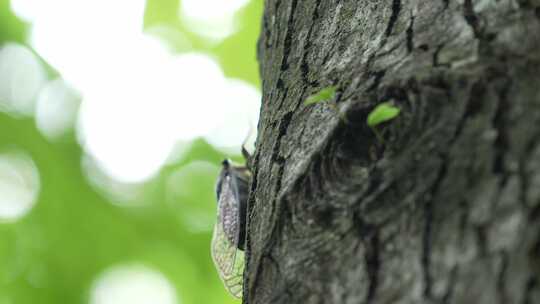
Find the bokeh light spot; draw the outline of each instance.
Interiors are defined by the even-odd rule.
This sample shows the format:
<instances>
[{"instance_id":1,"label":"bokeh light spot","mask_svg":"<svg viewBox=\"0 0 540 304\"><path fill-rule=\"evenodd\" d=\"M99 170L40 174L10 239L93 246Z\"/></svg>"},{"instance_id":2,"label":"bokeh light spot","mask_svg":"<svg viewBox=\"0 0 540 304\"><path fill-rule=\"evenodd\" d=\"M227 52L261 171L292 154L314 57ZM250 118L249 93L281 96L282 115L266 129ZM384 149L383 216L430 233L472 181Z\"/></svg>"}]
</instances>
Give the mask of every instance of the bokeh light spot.
<instances>
[{"instance_id":1,"label":"bokeh light spot","mask_svg":"<svg viewBox=\"0 0 540 304\"><path fill-rule=\"evenodd\" d=\"M10 222L18 219L29 212L36 202L40 187L39 173L32 159L26 154L22 152L2 152L0 155L0 222Z\"/></svg>"},{"instance_id":2,"label":"bokeh light spot","mask_svg":"<svg viewBox=\"0 0 540 304\"><path fill-rule=\"evenodd\" d=\"M236 31L235 13L249 2L248 0L230 0L226 1L204 0L182 0L180 10L180 18L187 26L190 30L213 41L217 42L225 38Z\"/></svg>"},{"instance_id":3,"label":"bokeh light spot","mask_svg":"<svg viewBox=\"0 0 540 304\"><path fill-rule=\"evenodd\" d=\"M142 265L124 265L120 266L116 266L106 271L96 280L91 289L90 304L176 304L180 302L177 297L174 287L161 273Z\"/></svg>"},{"instance_id":4,"label":"bokeh light spot","mask_svg":"<svg viewBox=\"0 0 540 304\"><path fill-rule=\"evenodd\" d=\"M80 102L80 97L78 93L61 79L56 79L47 83L40 92L37 101L35 118L37 126L41 133L50 139L58 138L71 130L75 123Z\"/></svg>"},{"instance_id":5,"label":"bokeh light spot","mask_svg":"<svg viewBox=\"0 0 540 304\"><path fill-rule=\"evenodd\" d=\"M162 117L156 113L157 108L152 108L152 103L123 96L121 91L117 94L106 94L101 96L87 95L81 106L79 117L80 140L85 150L93 156L101 168L110 176L120 181L130 183L141 182L148 179L156 174L161 166L165 162L174 143L168 135L161 132L164 128Z\"/></svg>"},{"instance_id":6,"label":"bokeh light spot","mask_svg":"<svg viewBox=\"0 0 540 304\"><path fill-rule=\"evenodd\" d=\"M45 82L45 74L42 65L33 53L27 48L21 45L13 43L6 43L0 50L0 111L4 111L16 115L29 115L33 114L35 103L35 98L39 90Z\"/></svg>"}]
</instances>

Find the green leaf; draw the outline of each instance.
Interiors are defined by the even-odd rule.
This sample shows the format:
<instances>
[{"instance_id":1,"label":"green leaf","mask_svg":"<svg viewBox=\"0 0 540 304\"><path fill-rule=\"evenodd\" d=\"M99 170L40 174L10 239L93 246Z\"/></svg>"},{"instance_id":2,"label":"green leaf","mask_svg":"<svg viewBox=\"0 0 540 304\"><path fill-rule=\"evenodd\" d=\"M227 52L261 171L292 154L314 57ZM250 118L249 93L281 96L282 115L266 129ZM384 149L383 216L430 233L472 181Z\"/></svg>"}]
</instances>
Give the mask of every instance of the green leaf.
<instances>
[{"instance_id":1,"label":"green leaf","mask_svg":"<svg viewBox=\"0 0 540 304\"><path fill-rule=\"evenodd\" d=\"M336 92L336 87L332 86L324 88L317 93L310 96L305 100L304 104L306 105L310 105L326 101L330 101L330 100L334 99Z\"/></svg>"},{"instance_id":2,"label":"green leaf","mask_svg":"<svg viewBox=\"0 0 540 304\"><path fill-rule=\"evenodd\" d=\"M399 115L400 109L394 106L390 102L386 102L379 105L368 115L367 122L368 126L373 127L378 125L382 123L393 119Z\"/></svg>"}]
</instances>

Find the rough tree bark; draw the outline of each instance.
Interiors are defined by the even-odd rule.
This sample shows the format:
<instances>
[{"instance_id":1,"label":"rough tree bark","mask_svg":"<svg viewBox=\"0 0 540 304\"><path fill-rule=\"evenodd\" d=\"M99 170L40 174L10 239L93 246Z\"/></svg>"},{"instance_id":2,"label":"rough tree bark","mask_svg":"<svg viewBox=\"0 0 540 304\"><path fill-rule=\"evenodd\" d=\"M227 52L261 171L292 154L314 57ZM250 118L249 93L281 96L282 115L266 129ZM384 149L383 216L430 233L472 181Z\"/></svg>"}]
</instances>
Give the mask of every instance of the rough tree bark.
<instances>
[{"instance_id":1,"label":"rough tree bark","mask_svg":"<svg viewBox=\"0 0 540 304\"><path fill-rule=\"evenodd\" d=\"M259 54L263 84L263 101L256 152L252 161L254 171L249 202L247 262L243 303L540 303L540 0L266 0ZM378 104L391 99L402 111L399 117L379 128L385 140L381 142L366 125L366 115ZM335 101L307 106L302 103L308 96L331 84L339 88Z\"/></svg>"}]
</instances>

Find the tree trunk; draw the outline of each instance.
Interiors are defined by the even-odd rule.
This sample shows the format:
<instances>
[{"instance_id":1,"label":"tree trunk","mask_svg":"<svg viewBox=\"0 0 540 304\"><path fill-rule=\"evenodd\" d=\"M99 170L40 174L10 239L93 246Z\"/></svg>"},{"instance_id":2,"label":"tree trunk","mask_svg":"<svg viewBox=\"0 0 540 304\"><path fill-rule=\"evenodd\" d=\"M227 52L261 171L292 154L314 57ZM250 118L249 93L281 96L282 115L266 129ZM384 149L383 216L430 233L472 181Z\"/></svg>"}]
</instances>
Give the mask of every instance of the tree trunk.
<instances>
[{"instance_id":1,"label":"tree trunk","mask_svg":"<svg viewBox=\"0 0 540 304\"><path fill-rule=\"evenodd\" d=\"M252 161L253 175L248 213L247 265L245 274L244 303L540 303L540 0L383 0L266 0L259 54L263 84L263 99L256 152ZM366 118L376 105L389 100L402 110L397 118L376 127L381 139L366 125ZM305 98L329 86L336 86L337 94L333 101L304 105Z\"/></svg>"}]
</instances>

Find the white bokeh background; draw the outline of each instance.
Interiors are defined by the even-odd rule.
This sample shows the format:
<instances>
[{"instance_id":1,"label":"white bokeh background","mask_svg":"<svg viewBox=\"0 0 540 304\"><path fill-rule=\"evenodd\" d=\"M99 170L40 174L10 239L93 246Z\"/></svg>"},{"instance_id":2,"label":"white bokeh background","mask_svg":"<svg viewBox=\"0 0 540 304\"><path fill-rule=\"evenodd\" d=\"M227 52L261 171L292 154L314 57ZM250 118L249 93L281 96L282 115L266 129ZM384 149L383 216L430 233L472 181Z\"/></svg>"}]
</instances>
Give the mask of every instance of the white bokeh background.
<instances>
[{"instance_id":1,"label":"white bokeh background","mask_svg":"<svg viewBox=\"0 0 540 304\"><path fill-rule=\"evenodd\" d=\"M8 64L15 61L11 59L2 61L6 56L18 58L17 72L23 65L26 79L31 79L24 88L13 88L14 79L0 86L0 94L15 96L6 107L22 113L32 113L37 106L31 104L34 95L39 95L36 114L38 127L50 139L65 133L75 119L79 141L87 153L97 162L97 166L116 181L128 183L140 183L152 178L166 161L175 145L180 141L186 142L201 136L217 147L237 149L257 121L261 97L257 88L242 80L226 78L216 60L204 53L174 53L157 37L143 31L144 0L115 1L101 0L88 1L80 0L12 0L12 8L22 18L31 23L30 43L40 56L60 72L62 78L45 86L43 74L34 55L20 45L11 45L0 52L0 69L7 71L16 69ZM248 1L183 0L179 13L180 19L188 23L190 29L214 42L235 32L234 15ZM60 108L68 109L60 114ZM123 16L120 23L117 16Z\"/></svg>"},{"instance_id":2,"label":"white bokeh background","mask_svg":"<svg viewBox=\"0 0 540 304\"><path fill-rule=\"evenodd\" d=\"M0 151L0 223L5 222L11 222L16 220L27 214L35 204L40 188L40 183L39 172L30 156L22 151L13 150L15 151Z\"/></svg>"}]
</instances>

